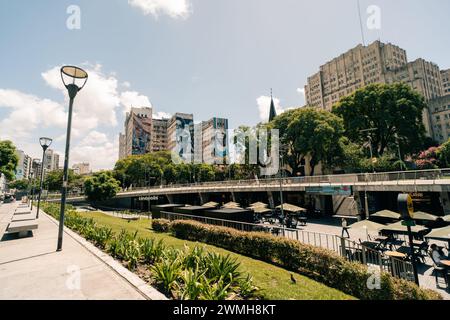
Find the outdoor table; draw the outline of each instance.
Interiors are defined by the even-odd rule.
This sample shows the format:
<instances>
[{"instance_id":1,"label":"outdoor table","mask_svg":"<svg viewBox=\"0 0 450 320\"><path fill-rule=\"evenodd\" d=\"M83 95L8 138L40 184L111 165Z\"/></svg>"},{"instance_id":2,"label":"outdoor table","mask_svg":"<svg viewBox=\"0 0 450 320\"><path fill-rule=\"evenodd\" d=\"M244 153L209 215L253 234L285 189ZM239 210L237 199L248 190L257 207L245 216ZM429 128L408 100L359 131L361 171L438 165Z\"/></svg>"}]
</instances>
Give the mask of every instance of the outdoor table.
<instances>
[{"instance_id":1,"label":"outdoor table","mask_svg":"<svg viewBox=\"0 0 450 320\"><path fill-rule=\"evenodd\" d=\"M379 241L380 242L385 241L389 238L385 236L377 236L375 239L375 241Z\"/></svg>"},{"instance_id":2,"label":"outdoor table","mask_svg":"<svg viewBox=\"0 0 450 320\"><path fill-rule=\"evenodd\" d=\"M440 263L448 267L450 267L450 260L441 260Z\"/></svg>"},{"instance_id":3,"label":"outdoor table","mask_svg":"<svg viewBox=\"0 0 450 320\"><path fill-rule=\"evenodd\" d=\"M400 252L394 251L386 251L383 253L387 256L397 258L406 258L406 254Z\"/></svg>"},{"instance_id":4,"label":"outdoor table","mask_svg":"<svg viewBox=\"0 0 450 320\"><path fill-rule=\"evenodd\" d=\"M381 244L379 242L371 241L364 241L362 242L361 243L361 244L371 249L377 249L379 248Z\"/></svg>"}]
</instances>

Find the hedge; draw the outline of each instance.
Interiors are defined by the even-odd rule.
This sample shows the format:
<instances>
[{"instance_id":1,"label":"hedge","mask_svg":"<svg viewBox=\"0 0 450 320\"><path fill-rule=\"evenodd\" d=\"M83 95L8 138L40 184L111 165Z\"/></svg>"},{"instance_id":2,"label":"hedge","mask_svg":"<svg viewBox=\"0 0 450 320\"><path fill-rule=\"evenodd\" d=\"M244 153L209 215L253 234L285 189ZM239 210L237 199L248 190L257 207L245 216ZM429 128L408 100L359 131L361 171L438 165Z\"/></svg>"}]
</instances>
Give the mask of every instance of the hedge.
<instances>
[{"instance_id":1,"label":"hedge","mask_svg":"<svg viewBox=\"0 0 450 320\"><path fill-rule=\"evenodd\" d=\"M368 289L367 282L372 274L365 265L349 261L332 251L301 243L297 241L258 232L244 232L230 228L208 225L193 221L163 221L153 220L153 226L161 226L161 229L169 229L175 237L186 240L203 242L254 258L278 265L286 269L304 274L309 277L360 299L371 300L408 300L427 299L438 300L442 299L441 295L434 291L418 287L415 283L402 279L396 278L385 272L380 273L381 289Z\"/></svg>"},{"instance_id":2,"label":"hedge","mask_svg":"<svg viewBox=\"0 0 450 320\"><path fill-rule=\"evenodd\" d=\"M165 219L153 219L152 222L152 229L156 232L168 232L170 227L170 221Z\"/></svg>"}]
</instances>

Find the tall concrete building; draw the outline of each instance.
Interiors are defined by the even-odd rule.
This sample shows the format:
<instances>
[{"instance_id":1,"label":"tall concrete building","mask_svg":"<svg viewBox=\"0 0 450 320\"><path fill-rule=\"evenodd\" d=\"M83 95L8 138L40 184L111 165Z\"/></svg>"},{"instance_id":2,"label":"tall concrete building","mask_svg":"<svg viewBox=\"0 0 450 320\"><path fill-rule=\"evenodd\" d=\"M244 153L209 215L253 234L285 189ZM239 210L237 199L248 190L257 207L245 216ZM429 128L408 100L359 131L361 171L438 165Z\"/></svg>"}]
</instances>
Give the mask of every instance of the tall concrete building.
<instances>
[{"instance_id":1,"label":"tall concrete building","mask_svg":"<svg viewBox=\"0 0 450 320\"><path fill-rule=\"evenodd\" d=\"M168 148L168 125L169 119L163 119L153 119L152 122L152 133L151 148L152 152L163 151L167 150Z\"/></svg>"},{"instance_id":2,"label":"tall concrete building","mask_svg":"<svg viewBox=\"0 0 450 320\"><path fill-rule=\"evenodd\" d=\"M450 69L446 69L448 70L441 70L441 77L443 92L444 95L450 95Z\"/></svg>"},{"instance_id":3,"label":"tall concrete building","mask_svg":"<svg viewBox=\"0 0 450 320\"><path fill-rule=\"evenodd\" d=\"M59 168L60 158L59 154L58 154L51 149L48 149L45 154L45 169L44 174L51 171L58 170Z\"/></svg>"},{"instance_id":4,"label":"tall concrete building","mask_svg":"<svg viewBox=\"0 0 450 320\"><path fill-rule=\"evenodd\" d=\"M217 118L215 117L207 121L202 122L202 162L209 164L226 164L228 155L228 139L227 135L228 127L228 120L223 118Z\"/></svg>"},{"instance_id":5,"label":"tall concrete building","mask_svg":"<svg viewBox=\"0 0 450 320\"><path fill-rule=\"evenodd\" d=\"M83 163L79 163L73 164L72 169L73 169L75 174L82 175L86 175L90 173L90 164L86 162L81 162Z\"/></svg>"},{"instance_id":6,"label":"tall concrete building","mask_svg":"<svg viewBox=\"0 0 450 320\"><path fill-rule=\"evenodd\" d=\"M431 114L431 120L433 128L433 136L434 140L440 143L446 142L450 137L450 95L447 95L433 99L429 103L429 107Z\"/></svg>"},{"instance_id":7,"label":"tall concrete building","mask_svg":"<svg viewBox=\"0 0 450 320\"><path fill-rule=\"evenodd\" d=\"M19 159L15 174L15 179L17 180L28 179L30 176L32 165L32 158L26 154L23 150L17 150L17 154L19 158Z\"/></svg>"},{"instance_id":8,"label":"tall concrete building","mask_svg":"<svg viewBox=\"0 0 450 320\"><path fill-rule=\"evenodd\" d=\"M121 133L119 137L119 158L122 159L128 156L145 154L151 151L152 127L152 107L143 107L141 108L131 108L130 112L127 113L124 125L124 134Z\"/></svg>"},{"instance_id":9,"label":"tall concrete building","mask_svg":"<svg viewBox=\"0 0 450 320\"><path fill-rule=\"evenodd\" d=\"M367 46L359 45L334 59L321 66L319 72L309 77L305 89L306 101L308 105L317 107L327 110L331 110L332 106L343 97L352 93L358 89L372 83L386 83L403 82L408 84L424 96L427 102L443 95L443 91L441 74L437 65L420 58L411 62L407 62L407 55L405 50L393 44L376 41ZM433 136L430 110L426 109L423 114L423 120L426 131L429 136Z\"/></svg>"},{"instance_id":10,"label":"tall concrete building","mask_svg":"<svg viewBox=\"0 0 450 320\"><path fill-rule=\"evenodd\" d=\"M175 113L168 122L167 132L168 140L167 149L172 152L174 152L180 156L183 160L189 162L193 161L194 147L194 121L193 114Z\"/></svg>"}]
</instances>

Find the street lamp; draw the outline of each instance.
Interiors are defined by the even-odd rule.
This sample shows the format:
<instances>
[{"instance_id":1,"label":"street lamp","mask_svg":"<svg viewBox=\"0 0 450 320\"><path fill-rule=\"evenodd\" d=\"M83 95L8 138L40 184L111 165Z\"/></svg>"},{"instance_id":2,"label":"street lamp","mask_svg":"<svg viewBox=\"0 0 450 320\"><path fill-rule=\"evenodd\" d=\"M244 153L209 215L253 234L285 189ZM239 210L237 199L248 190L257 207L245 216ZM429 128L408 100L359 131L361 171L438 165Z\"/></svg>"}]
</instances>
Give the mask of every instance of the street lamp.
<instances>
[{"instance_id":1,"label":"street lamp","mask_svg":"<svg viewBox=\"0 0 450 320\"><path fill-rule=\"evenodd\" d=\"M77 94L85 85L88 79L88 75L87 72L80 68L75 66L64 66L60 69L62 82L68 91L68 93L70 100L69 105L68 118L65 153L63 177L63 182L61 196L61 202L58 234L57 251L62 251L62 242L64 222L64 215L66 198L68 183L68 166L69 162L70 140L72 118L73 102Z\"/></svg>"},{"instance_id":2,"label":"street lamp","mask_svg":"<svg viewBox=\"0 0 450 320\"><path fill-rule=\"evenodd\" d=\"M39 213L40 205L42 190L43 178L45 162L45 155L46 151L51 144L52 143L52 139L47 137L41 137L39 141L41 146L43 150L43 153L41 165L42 168L40 178L40 185L39 190L38 201L36 219L40 218L39 217Z\"/></svg>"}]
</instances>

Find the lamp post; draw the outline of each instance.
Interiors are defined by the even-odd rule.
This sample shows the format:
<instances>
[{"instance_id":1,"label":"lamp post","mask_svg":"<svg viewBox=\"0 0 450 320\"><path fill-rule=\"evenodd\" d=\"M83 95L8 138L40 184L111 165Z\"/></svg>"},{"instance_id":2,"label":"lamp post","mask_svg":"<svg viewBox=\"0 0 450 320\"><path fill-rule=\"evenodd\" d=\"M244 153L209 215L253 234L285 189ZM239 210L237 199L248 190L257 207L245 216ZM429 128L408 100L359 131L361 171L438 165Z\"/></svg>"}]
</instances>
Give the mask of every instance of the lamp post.
<instances>
[{"instance_id":1,"label":"lamp post","mask_svg":"<svg viewBox=\"0 0 450 320\"><path fill-rule=\"evenodd\" d=\"M40 178L38 201L36 219L40 218L39 217L40 204L42 192L43 180L45 161L45 155L46 151L51 144L52 143L52 139L47 137L41 137L39 141L41 146L43 150L42 162L41 163L42 168Z\"/></svg>"},{"instance_id":2,"label":"lamp post","mask_svg":"<svg viewBox=\"0 0 450 320\"><path fill-rule=\"evenodd\" d=\"M65 154L63 176L63 182L61 194L61 202L58 234L57 251L62 251L62 246L63 234L65 205L68 185L68 168L69 162L70 140L73 105L74 100L77 94L85 85L88 79L88 75L87 72L80 68L75 66L63 66L60 71L61 73L61 78L64 85L68 91L70 102L69 101L68 119L66 139Z\"/></svg>"}]
</instances>

